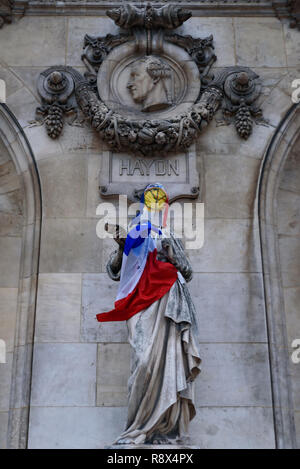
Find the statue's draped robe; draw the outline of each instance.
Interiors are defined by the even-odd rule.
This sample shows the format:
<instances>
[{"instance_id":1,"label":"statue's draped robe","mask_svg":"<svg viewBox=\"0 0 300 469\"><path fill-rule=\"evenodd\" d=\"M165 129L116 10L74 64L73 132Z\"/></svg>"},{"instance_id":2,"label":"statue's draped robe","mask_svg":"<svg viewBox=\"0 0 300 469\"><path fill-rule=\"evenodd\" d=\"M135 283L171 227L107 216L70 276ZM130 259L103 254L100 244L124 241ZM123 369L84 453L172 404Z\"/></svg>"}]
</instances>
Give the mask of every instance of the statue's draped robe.
<instances>
[{"instance_id":1,"label":"statue's draped robe","mask_svg":"<svg viewBox=\"0 0 300 469\"><path fill-rule=\"evenodd\" d=\"M152 442L163 435L168 440L184 441L188 435L188 423L195 416L194 393L194 380L200 371L200 359L194 306L185 283L181 277L173 285L167 294L147 308L135 315L127 321L129 340L132 348L131 367L131 373L128 383L129 398L128 405L128 416L126 428L117 441L118 443L137 444ZM189 262L185 255L181 242L172 236L167 241L172 247L175 265L187 282L192 278L192 270ZM108 263L107 270L111 278L117 281L120 277L120 262L117 270L115 262L118 253L113 253ZM165 248L161 246L158 252L158 260L168 261Z\"/></svg>"}]
</instances>

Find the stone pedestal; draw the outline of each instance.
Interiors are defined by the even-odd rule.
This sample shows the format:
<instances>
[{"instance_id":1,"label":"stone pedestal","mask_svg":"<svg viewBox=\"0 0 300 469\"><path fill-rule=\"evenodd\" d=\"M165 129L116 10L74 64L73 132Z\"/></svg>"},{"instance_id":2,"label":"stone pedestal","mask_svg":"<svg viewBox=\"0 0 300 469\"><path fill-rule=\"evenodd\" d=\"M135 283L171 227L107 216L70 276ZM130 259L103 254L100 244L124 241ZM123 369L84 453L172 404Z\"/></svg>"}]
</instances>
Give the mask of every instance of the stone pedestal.
<instances>
[{"instance_id":1,"label":"stone pedestal","mask_svg":"<svg viewBox=\"0 0 300 469\"><path fill-rule=\"evenodd\" d=\"M118 445L106 446L105 449L121 450L125 449L132 450L144 449L153 450L160 450L167 449L180 451L183 450L191 450L200 449L200 448L196 446L184 445L161 445L155 444L157 445L147 444L142 444L138 445Z\"/></svg>"}]
</instances>

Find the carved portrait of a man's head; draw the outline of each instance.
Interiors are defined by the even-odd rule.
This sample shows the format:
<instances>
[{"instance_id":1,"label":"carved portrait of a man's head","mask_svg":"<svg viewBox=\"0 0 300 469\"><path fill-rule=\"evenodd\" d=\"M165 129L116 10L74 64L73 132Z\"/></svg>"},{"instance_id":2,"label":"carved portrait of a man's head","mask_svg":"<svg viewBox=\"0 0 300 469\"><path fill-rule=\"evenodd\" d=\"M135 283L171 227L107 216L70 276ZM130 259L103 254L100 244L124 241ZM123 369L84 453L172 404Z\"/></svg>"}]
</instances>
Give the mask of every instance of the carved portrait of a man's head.
<instances>
[{"instance_id":1,"label":"carved portrait of a man's head","mask_svg":"<svg viewBox=\"0 0 300 469\"><path fill-rule=\"evenodd\" d=\"M160 110L166 108L171 104L169 100L168 91L168 79L171 77L172 71L168 64L158 57L152 56L148 56L137 60L132 64L131 71L127 87L129 90L134 101L142 104L142 111L147 112Z\"/></svg>"}]
</instances>

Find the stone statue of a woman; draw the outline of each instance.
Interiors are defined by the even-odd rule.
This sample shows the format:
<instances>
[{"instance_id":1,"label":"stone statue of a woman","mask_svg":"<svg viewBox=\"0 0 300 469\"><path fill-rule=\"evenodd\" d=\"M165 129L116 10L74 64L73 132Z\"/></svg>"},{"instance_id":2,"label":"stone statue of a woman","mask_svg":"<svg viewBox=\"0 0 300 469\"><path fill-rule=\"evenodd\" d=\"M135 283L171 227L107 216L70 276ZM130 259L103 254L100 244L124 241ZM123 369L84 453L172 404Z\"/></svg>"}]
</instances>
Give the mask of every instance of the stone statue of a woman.
<instances>
[{"instance_id":1,"label":"stone statue of a woman","mask_svg":"<svg viewBox=\"0 0 300 469\"><path fill-rule=\"evenodd\" d=\"M195 309L186 284L192 277L191 266L184 252L182 242L166 231L165 224L168 198L164 189L159 183L147 186L142 197L140 213L130 226L126 240L118 239L119 249L112 254L107 265L107 270L111 280L121 280L114 310L96 315L99 321L127 320L129 341L132 348L131 373L128 383L129 394L127 427L117 440L116 444L134 445L143 444L183 444L187 442L189 421L195 416L194 394L193 390L194 380L199 373L201 360L199 355ZM156 216L157 220L153 220L153 212Z\"/></svg>"}]
</instances>

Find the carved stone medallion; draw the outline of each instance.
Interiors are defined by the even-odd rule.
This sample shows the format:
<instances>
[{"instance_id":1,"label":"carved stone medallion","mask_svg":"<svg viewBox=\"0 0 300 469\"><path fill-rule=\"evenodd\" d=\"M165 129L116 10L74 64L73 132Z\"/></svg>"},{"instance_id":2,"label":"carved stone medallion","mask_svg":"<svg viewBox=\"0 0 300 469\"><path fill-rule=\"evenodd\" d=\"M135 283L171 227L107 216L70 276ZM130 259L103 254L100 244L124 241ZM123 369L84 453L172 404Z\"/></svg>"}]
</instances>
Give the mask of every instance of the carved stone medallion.
<instances>
[{"instance_id":1,"label":"carved stone medallion","mask_svg":"<svg viewBox=\"0 0 300 469\"><path fill-rule=\"evenodd\" d=\"M82 60L87 69L84 76L70 67L52 67L40 74L38 89L43 105L37 109L37 118L43 117L49 137L57 138L63 128L63 115L80 109L89 123L107 145L108 150L104 152L100 184L101 196L109 196L122 193L134 200L136 192L155 180L163 182L173 200L179 197L198 197L200 184L196 164L195 140L211 121L220 106L223 111L223 120L217 123L226 124L234 123L239 136L244 139L250 138L254 121L258 124L263 123L262 112L255 104L261 92L259 77L247 67L227 67L215 74L212 68L217 59L214 52L213 35L201 38L178 34L172 31L190 18L190 12L176 5L154 6L150 4L136 5L123 3L119 8L108 10L107 14L122 30L117 35L93 36L86 34L84 38Z\"/></svg>"},{"instance_id":2,"label":"carved stone medallion","mask_svg":"<svg viewBox=\"0 0 300 469\"><path fill-rule=\"evenodd\" d=\"M201 81L198 67L185 50L175 45L161 41L159 49L155 50L151 55L146 55L146 50L143 51L145 44L137 39L114 49L104 61L98 72L97 83L98 92L101 99L110 109L116 111L122 116L138 120L153 119L167 119L178 115L188 110L197 99L201 88ZM161 34L154 33L151 40L159 42Z\"/></svg>"}]
</instances>

